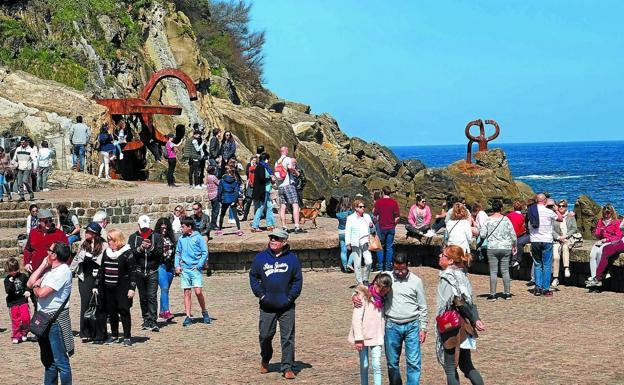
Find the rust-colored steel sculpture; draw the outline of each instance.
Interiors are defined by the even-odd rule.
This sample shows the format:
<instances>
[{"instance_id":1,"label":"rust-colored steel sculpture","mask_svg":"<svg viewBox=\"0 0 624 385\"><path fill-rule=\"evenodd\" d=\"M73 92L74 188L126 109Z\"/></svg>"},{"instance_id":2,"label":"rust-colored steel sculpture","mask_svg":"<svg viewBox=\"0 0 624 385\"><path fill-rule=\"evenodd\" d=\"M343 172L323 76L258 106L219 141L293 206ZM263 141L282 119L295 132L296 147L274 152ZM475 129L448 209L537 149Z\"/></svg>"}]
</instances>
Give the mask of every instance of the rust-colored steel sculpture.
<instances>
[{"instance_id":1,"label":"rust-colored steel sculpture","mask_svg":"<svg viewBox=\"0 0 624 385\"><path fill-rule=\"evenodd\" d=\"M161 144L166 143L167 139L161 132L154 127L153 122L153 115L180 115L182 112L182 107L175 105L152 105L148 100L159 82L166 78L174 78L180 80L186 87L189 94L190 100L197 100L197 91L195 85L190 77L182 71L171 68L167 68L154 73L142 90L137 98L111 99L100 99L96 100L97 103L106 107L110 116L112 121L118 120L122 115L133 115L138 117L143 126L146 130L146 135L141 135L141 138L137 138L128 142L123 149L124 154L141 149L150 143L155 141ZM132 161L130 156L124 163L128 163Z\"/></svg>"},{"instance_id":2,"label":"rust-colored steel sculpture","mask_svg":"<svg viewBox=\"0 0 624 385\"><path fill-rule=\"evenodd\" d=\"M487 151L487 144L498 137L500 133L500 128L497 122L493 120L485 120L485 124L482 119L478 119L468 123L465 129L465 134L469 141L467 147L467 152L466 163L471 164L472 162L472 144L476 142L479 146L478 152ZM485 125L494 125L495 132L491 135L487 137L485 135ZM470 132L471 126L478 126L480 131L479 135L475 137Z\"/></svg>"}]
</instances>

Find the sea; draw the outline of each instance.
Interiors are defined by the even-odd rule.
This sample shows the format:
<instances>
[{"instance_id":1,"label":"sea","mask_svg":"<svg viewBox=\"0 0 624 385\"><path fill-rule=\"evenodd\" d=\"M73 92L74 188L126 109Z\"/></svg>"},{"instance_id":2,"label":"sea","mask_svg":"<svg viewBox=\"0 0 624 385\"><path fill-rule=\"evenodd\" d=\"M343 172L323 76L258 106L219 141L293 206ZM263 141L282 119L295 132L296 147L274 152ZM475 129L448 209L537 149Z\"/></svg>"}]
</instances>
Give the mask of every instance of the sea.
<instances>
[{"instance_id":1,"label":"sea","mask_svg":"<svg viewBox=\"0 0 624 385\"><path fill-rule=\"evenodd\" d=\"M500 148L505 151L514 178L528 184L537 192L549 192L554 199L567 199L572 207L577 198L583 194L588 195L598 203L602 205L609 203L613 204L619 214L624 212L624 141L595 142L528 143L500 144L491 142L489 148ZM445 167L454 162L466 158L466 145L437 145L433 146L404 146L390 147L401 160L414 158L422 161L428 167ZM477 151L477 146L473 145L473 153Z\"/></svg>"}]
</instances>

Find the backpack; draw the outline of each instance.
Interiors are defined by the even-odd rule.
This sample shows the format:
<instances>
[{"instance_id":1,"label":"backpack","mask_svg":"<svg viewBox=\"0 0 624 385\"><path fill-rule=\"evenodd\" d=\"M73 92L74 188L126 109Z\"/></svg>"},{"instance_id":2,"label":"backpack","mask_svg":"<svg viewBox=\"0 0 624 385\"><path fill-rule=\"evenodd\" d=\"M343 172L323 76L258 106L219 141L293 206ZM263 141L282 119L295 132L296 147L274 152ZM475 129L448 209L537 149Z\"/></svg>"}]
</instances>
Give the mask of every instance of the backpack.
<instances>
[{"instance_id":1,"label":"backpack","mask_svg":"<svg viewBox=\"0 0 624 385\"><path fill-rule=\"evenodd\" d=\"M298 175L295 179L295 186L298 191L302 191L306 185L307 183L307 179L303 170L304 169L297 168L298 173L299 171L299 177Z\"/></svg>"},{"instance_id":2,"label":"backpack","mask_svg":"<svg viewBox=\"0 0 624 385\"><path fill-rule=\"evenodd\" d=\"M288 171L284 168L283 163L284 158L283 156L276 162L275 167L274 174L278 181L282 181L287 177L288 173Z\"/></svg>"}]
</instances>

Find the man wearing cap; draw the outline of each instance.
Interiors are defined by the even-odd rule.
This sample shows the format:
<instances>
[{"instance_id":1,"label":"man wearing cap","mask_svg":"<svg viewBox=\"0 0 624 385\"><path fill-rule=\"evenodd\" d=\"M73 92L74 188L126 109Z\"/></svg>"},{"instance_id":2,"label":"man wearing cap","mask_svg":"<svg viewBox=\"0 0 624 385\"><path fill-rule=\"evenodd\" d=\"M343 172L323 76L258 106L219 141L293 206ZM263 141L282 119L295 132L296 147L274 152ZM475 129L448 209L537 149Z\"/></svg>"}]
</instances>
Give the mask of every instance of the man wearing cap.
<instances>
[{"instance_id":1,"label":"man wearing cap","mask_svg":"<svg viewBox=\"0 0 624 385\"><path fill-rule=\"evenodd\" d=\"M250 271L250 284L253 294L259 298L259 334L261 361L260 374L268 373L269 363L273 355L272 340L275 334L278 322L280 328L282 357L280 370L286 379L295 379L293 368L295 353L295 301L301 293L303 282L301 266L297 256L291 252L288 243L288 233L282 229L277 229L269 234L269 244L266 250L256 255Z\"/></svg>"},{"instance_id":2,"label":"man wearing cap","mask_svg":"<svg viewBox=\"0 0 624 385\"><path fill-rule=\"evenodd\" d=\"M163 239L161 234L153 231L150 227L150 218L146 215L141 215L138 221L139 230L130 235L128 242L134 256L137 269L136 282L139 293L141 310L143 320L142 329L156 332L160 330L157 325L157 301L158 279L158 271L163 254Z\"/></svg>"},{"instance_id":3,"label":"man wearing cap","mask_svg":"<svg viewBox=\"0 0 624 385\"><path fill-rule=\"evenodd\" d=\"M24 267L27 272L31 273L36 270L47 256L48 250L53 243L57 242L61 242L69 245L67 237L63 231L57 228L54 222L52 212L46 209L38 211L38 226L30 231L23 255L24 257Z\"/></svg>"},{"instance_id":4,"label":"man wearing cap","mask_svg":"<svg viewBox=\"0 0 624 385\"><path fill-rule=\"evenodd\" d=\"M107 238L107 233L106 228L109 222L108 221L108 217L106 211L100 210L95 213L92 219L92 221L100 225L102 230L101 235L102 239L106 240Z\"/></svg>"}]
</instances>

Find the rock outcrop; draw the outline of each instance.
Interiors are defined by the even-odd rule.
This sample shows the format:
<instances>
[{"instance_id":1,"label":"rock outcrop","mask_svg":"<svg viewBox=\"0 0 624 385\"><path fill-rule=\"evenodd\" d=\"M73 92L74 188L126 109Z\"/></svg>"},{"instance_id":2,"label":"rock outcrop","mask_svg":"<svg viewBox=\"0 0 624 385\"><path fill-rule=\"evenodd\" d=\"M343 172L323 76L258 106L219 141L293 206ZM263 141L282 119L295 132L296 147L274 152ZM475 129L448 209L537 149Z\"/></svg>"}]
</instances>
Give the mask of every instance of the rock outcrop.
<instances>
[{"instance_id":1,"label":"rock outcrop","mask_svg":"<svg viewBox=\"0 0 624 385\"><path fill-rule=\"evenodd\" d=\"M581 195L574 204L574 209L578 230L582 234L584 239L594 239L593 232L596 226L597 221L601 214L601 207L587 195Z\"/></svg>"}]
</instances>

